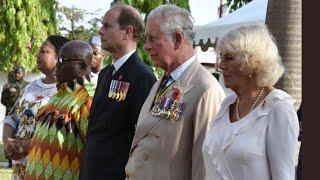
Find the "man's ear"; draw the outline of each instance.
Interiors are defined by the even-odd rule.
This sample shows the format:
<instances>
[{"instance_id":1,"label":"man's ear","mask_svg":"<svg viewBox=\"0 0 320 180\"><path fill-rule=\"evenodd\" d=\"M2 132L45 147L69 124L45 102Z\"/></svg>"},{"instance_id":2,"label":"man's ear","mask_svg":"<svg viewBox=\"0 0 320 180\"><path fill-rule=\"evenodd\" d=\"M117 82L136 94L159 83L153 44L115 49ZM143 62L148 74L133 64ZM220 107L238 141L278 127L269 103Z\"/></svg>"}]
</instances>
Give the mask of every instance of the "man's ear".
<instances>
[{"instance_id":1,"label":"man's ear","mask_svg":"<svg viewBox=\"0 0 320 180\"><path fill-rule=\"evenodd\" d=\"M125 34L124 39L122 40L125 40L129 38L127 37L132 37L133 39L133 27L131 26L126 26L124 30Z\"/></svg>"},{"instance_id":2,"label":"man's ear","mask_svg":"<svg viewBox=\"0 0 320 180\"><path fill-rule=\"evenodd\" d=\"M175 50L179 48L182 43L182 41L184 37L184 35L180 32L178 31L174 33L174 48Z\"/></svg>"}]
</instances>

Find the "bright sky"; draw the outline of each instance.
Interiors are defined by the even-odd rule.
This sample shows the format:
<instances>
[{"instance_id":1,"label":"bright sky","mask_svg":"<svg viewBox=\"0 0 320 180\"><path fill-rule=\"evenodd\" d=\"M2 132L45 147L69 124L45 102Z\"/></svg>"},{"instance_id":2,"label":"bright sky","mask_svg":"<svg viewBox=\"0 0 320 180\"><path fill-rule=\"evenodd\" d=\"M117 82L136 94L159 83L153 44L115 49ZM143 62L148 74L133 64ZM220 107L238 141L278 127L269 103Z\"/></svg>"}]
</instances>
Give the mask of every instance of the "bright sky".
<instances>
[{"instance_id":1,"label":"bright sky","mask_svg":"<svg viewBox=\"0 0 320 180\"><path fill-rule=\"evenodd\" d=\"M219 5L220 0L189 0L191 11L192 16L194 17L195 25L201 25L206 24L215 20L218 18L217 12L217 8ZM97 12L97 9L102 9L99 13L99 17L103 16L104 14L110 7L112 0L90 0L92 1L84 0L59 0L59 4L67 6L70 7L75 6L73 7L84 9L89 12ZM89 20L92 16L88 16L85 20Z\"/></svg>"}]
</instances>

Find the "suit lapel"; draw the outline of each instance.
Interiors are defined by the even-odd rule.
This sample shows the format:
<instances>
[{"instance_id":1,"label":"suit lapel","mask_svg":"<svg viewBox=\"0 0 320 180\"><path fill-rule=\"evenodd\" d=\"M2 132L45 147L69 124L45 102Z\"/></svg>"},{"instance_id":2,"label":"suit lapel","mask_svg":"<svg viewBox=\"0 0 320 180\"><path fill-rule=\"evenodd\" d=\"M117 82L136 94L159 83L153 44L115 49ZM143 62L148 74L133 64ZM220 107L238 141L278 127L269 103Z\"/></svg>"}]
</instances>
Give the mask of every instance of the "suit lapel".
<instances>
[{"instance_id":1,"label":"suit lapel","mask_svg":"<svg viewBox=\"0 0 320 180\"><path fill-rule=\"evenodd\" d=\"M90 109L90 120L92 116L93 117L94 110L97 105L101 100L101 96L103 96L104 92L107 88L106 87L108 83L107 81L111 79L112 74L111 69L111 65L107 66L105 71L103 72L101 72L101 80L98 85L95 92L92 107Z\"/></svg>"},{"instance_id":2,"label":"suit lapel","mask_svg":"<svg viewBox=\"0 0 320 180\"><path fill-rule=\"evenodd\" d=\"M137 126L136 134L135 135L131 148L132 151L134 148L141 139L160 121L162 120L161 118L157 117L151 115L151 107L156 95L160 85L163 78L162 76L162 79L157 82L154 86L154 87L150 93L145 103L146 103L144 107L141 111L141 112ZM168 92L167 96L171 97L172 90L175 86L176 87L180 88L182 90L183 98L194 86L195 85L191 82L193 74L197 71L200 66L200 64L196 58L193 63L186 69L178 80L169 86Z\"/></svg>"}]
</instances>

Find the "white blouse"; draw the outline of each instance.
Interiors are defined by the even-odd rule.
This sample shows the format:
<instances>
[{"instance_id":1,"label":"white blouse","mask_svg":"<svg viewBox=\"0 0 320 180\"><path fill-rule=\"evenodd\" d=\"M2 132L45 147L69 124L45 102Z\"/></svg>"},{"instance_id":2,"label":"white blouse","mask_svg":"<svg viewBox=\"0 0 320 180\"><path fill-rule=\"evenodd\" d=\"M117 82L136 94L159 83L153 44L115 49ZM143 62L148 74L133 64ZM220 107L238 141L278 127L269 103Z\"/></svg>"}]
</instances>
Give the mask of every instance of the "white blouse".
<instances>
[{"instance_id":1,"label":"white blouse","mask_svg":"<svg viewBox=\"0 0 320 180\"><path fill-rule=\"evenodd\" d=\"M268 95L263 102L258 105L254 110L236 122L231 123L229 117L229 106L236 101L236 94L232 94L225 99L218 114L207 132L202 149L203 153L207 178L209 180L218 180L222 179L231 180L295 180L295 157L298 145L298 138L299 128L297 116L293 104L295 100L282 90L274 89Z\"/></svg>"}]
</instances>

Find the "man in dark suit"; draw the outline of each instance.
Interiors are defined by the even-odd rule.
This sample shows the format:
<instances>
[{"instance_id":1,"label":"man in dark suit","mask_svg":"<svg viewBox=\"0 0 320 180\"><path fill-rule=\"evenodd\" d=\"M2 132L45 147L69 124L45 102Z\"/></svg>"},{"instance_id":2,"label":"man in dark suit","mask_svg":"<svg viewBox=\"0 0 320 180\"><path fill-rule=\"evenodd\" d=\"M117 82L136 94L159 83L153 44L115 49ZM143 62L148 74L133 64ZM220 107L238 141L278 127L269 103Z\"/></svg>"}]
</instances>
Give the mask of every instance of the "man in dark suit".
<instances>
[{"instance_id":1,"label":"man in dark suit","mask_svg":"<svg viewBox=\"0 0 320 180\"><path fill-rule=\"evenodd\" d=\"M99 74L97 87L90 112L87 139L83 151L83 157L81 162L80 179L100 179L121 180L125 179L125 166L127 162L130 148L135 131L135 127L140 110L150 90L156 79L152 71L138 56L136 52L137 43L143 31L144 27L142 18L138 11L130 6L122 4L116 4L110 8L106 13L102 23L103 25L99 31L103 49L109 51L112 55L113 60L112 64L105 67Z\"/></svg>"}]
</instances>

